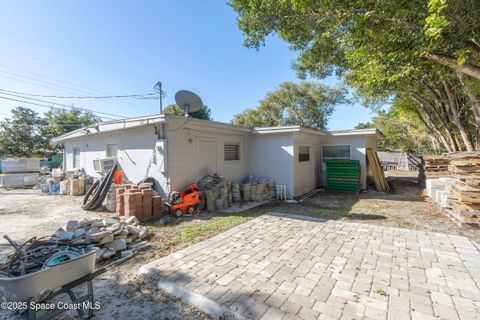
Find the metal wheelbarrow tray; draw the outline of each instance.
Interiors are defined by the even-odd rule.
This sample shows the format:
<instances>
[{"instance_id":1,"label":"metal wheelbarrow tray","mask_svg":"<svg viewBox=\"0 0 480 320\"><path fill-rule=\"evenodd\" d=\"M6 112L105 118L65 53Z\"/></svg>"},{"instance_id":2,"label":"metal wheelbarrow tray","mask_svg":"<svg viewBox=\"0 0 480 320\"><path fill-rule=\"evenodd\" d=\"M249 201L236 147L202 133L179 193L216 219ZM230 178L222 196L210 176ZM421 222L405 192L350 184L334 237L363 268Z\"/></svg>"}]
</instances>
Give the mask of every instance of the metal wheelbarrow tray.
<instances>
[{"instance_id":1,"label":"metal wheelbarrow tray","mask_svg":"<svg viewBox=\"0 0 480 320\"><path fill-rule=\"evenodd\" d=\"M93 272L95 268L96 256L96 250L92 251L73 259L57 265L32 273L17 277L0 277L0 297L5 296L9 302L21 302L26 301L47 289L55 289L81 278Z\"/></svg>"}]
</instances>

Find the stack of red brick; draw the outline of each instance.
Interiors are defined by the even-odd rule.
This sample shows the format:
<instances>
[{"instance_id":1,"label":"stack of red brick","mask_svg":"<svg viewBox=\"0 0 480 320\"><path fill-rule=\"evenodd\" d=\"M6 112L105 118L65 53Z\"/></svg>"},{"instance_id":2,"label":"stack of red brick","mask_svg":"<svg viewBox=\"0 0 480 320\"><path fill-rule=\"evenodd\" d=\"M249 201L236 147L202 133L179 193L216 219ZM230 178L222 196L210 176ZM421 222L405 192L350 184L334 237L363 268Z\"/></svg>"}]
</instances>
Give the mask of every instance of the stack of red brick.
<instances>
[{"instance_id":1,"label":"stack of red brick","mask_svg":"<svg viewBox=\"0 0 480 320\"><path fill-rule=\"evenodd\" d=\"M156 194L152 188L148 186L126 185L115 190L116 194L116 210L117 216L127 218L131 216L134 216L141 221L143 221L153 217L158 217L162 215L164 208L163 200L160 195Z\"/></svg>"}]
</instances>

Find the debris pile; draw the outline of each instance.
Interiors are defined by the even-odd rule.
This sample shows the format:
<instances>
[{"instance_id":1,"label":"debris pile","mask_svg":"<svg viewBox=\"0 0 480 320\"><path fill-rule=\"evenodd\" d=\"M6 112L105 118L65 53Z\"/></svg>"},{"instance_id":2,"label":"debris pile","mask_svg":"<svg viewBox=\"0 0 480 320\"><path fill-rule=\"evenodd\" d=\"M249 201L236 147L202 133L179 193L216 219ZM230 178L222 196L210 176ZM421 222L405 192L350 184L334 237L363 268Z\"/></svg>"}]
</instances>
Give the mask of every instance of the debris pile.
<instances>
[{"instance_id":1,"label":"debris pile","mask_svg":"<svg viewBox=\"0 0 480 320\"><path fill-rule=\"evenodd\" d=\"M140 225L139 221L133 216L123 222L113 218L72 220L68 222L65 228L59 228L52 236L40 238L32 238L23 244L18 244L6 236L5 237L15 249L0 260L0 276L15 277L38 271L57 264L73 259L95 249L97 261L118 256L124 258L134 254L134 252L149 247L148 243L144 240L148 234L146 227Z\"/></svg>"},{"instance_id":2,"label":"debris pile","mask_svg":"<svg viewBox=\"0 0 480 320\"><path fill-rule=\"evenodd\" d=\"M95 178L87 175L83 168L75 172L65 175L60 171L54 168L51 175L40 176L39 183L37 187L44 193L52 195L62 195L83 196L89 188L93 185Z\"/></svg>"}]
</instances>

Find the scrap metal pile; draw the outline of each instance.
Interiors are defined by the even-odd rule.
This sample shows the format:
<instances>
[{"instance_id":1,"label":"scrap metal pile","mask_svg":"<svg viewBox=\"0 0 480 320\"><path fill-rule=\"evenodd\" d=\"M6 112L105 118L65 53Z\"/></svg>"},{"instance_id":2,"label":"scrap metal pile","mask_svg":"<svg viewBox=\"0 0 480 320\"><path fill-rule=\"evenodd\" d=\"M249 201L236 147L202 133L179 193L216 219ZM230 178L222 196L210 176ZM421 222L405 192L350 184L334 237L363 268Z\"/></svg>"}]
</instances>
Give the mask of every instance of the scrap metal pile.
<instances>
[{"instance_id":1,"label":"scrap metal pile","mask_svg":"<svg viewBox=\"0 0 480 320\"><path fill-rule=\"evenodd\" d=\"M18 244L7 236L3 236L13 247L13 251L0 260L0 277L16 277L42 270L47 268L76 258L95 249L97 261L115 257L126 258L133 255L137 251L149 247L148 243L144 240L148 234L146 227L139 225L138 219L131 217L123 222L113 218L107 218L83 219L79 221L70 220L65 228L59 228L54 235L40 238L34 237L22 244Z\"/></svg>"}]
</instances>

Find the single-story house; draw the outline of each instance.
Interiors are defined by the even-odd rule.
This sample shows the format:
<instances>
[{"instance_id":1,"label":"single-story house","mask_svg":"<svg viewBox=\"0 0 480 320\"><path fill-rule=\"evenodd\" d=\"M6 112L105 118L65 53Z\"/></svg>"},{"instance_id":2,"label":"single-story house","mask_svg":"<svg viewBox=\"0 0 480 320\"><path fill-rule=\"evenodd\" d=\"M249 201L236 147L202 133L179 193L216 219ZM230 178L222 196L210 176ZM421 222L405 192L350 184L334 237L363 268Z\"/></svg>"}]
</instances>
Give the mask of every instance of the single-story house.
<instances>
[{"instance_id":1,"label":"single-story house","mask_svg":"<svg viewBox=\"0 0 480 320\"><path fill-rule=\"evenodd\" d=\"M101 176L95 171L93 159L116 157L128 179L136 183L147 177L154 177L158 182L161 195L167 195L170 191L181 190L193 181L197 181L207 174L216 173L234 181L243 182L251 175L264 178L273 178L277 184L286 185L288 196L296 197L323 185L325 181L325 169L324 160L329 159L357 159L361 165L361 180L362 188L366 188L367 170L366 148L376 149L377 141L385 138L378 129L369 129L334 131L320 131L300 126L291 126L256 128L248 128L227 123L163 114L159 115L101 122L74 131L53 139L52 143L64 145L64 170L68 172L83 168L91 176Z\"/></svg>"}]
</instances>

